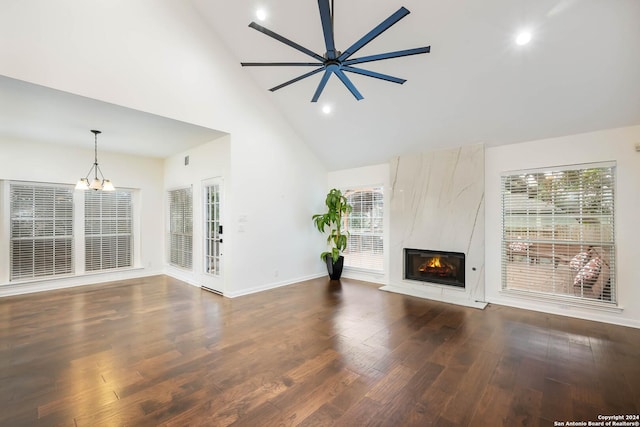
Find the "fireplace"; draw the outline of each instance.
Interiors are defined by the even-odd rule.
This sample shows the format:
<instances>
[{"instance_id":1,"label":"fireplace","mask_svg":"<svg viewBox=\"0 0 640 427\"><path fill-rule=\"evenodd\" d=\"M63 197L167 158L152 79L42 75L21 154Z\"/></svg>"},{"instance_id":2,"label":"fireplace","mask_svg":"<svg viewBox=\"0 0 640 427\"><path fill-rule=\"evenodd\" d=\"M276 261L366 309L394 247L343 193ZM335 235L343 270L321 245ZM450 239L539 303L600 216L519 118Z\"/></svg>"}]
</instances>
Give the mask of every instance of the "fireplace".
<instances>
[{"instance_id":1,"label":"fireplace","mask_svg":"<svg viewBox=\"0 0 640 427\"><path fill-rule=\"evenodd\" d=\"M465 287L465 253L415 249L410 249L404 248L404 261L405 265L404 272L405 279L448 285L463 288Z\"/></svg>"}]
</instances>

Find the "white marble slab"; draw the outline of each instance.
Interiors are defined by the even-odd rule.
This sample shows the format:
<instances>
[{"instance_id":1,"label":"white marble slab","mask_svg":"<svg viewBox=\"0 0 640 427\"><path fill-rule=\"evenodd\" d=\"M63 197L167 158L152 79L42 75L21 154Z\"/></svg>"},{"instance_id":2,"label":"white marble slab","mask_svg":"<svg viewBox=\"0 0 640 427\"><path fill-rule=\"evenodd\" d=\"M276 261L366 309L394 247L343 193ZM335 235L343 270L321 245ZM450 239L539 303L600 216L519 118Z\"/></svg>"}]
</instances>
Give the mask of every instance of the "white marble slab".
<instances>
[{"instance_id":1,"label":"white marble slab","mask_svg":"<svg viewBox=\"0 0 640 427\"><path fill-rule=\"evenodd\" d=\"M397 157L391 161L390 218L390 283L384 290L423 295L428 298L474 306L484 299L484 145L474 145L451 150L429 152L418 155ZM403 248L438 250L464 253L466 257L466 289L423 282L404 280Z\"/></svg>"}]
</instances>

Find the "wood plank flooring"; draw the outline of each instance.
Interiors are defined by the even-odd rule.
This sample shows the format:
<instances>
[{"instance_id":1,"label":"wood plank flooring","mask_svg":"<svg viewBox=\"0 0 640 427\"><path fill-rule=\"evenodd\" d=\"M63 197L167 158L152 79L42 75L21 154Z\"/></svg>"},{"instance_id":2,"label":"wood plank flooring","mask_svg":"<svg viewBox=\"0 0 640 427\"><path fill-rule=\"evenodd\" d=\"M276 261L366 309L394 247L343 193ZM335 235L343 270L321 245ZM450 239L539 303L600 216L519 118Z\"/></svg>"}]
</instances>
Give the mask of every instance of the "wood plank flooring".
<instances>
[{"instance_id":1,"label":"wood plank flooring","mask_svg":"<svg viewBox=\"0 0 640 427\"><path fill-rule=\"evenodd\" d=\"M146 278L0 299L0 426L12 426L417 426L553 426L555 421L597 421L597 415L640 414L640 330L491 305L483 311L379 291L373 284L343 279L341 284L319 279L235 299L226 299L164 276Z\"/></svg>"}]
</instances>

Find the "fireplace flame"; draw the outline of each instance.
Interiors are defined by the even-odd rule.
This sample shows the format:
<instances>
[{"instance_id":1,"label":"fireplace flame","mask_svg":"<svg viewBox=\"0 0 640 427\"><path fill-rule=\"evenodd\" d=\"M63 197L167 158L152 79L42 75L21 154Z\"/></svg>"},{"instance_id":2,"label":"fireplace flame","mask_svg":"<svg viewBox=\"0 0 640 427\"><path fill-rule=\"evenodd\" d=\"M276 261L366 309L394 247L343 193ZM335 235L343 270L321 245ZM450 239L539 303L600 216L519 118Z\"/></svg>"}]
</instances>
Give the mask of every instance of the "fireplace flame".
<instances>
[{"instance_id":1,"label":"fireplace flame","mask_svg":"<svg viewBox=\"0 0 640 427\"><path fill-rule=\"evenodd\" d=\"M449 265L441 261L440 257L436 255L436 257L429 258L429 260L421 265L420 264L419 271L424 272L434 269L439 269L443 268L450 267Z\"/></svg>"},{"instance_id":2,"label":"fireplace flame","mask_svg":"<svg viewBox=\"0 0 640 427\"><path fill-rule=\"evenodd\" d=\"M441 261L441 256L436 256L429 259L418 267L418 271L424 273L431 274L443 277L449 277L454 274L455 274L456 268L444 260Z\"/></svg>"},{"instance_id":3,"label":"fireplace flame","mask_svg":"<svg viewBox=\"0 0 640 427\"><path fill-rule=\"evenodd\" d=\"M439 256L431 258L426 265L431 268L439 268L443 267L443 266L440 261L440 257Z\"/></svg>"}]
</instances>

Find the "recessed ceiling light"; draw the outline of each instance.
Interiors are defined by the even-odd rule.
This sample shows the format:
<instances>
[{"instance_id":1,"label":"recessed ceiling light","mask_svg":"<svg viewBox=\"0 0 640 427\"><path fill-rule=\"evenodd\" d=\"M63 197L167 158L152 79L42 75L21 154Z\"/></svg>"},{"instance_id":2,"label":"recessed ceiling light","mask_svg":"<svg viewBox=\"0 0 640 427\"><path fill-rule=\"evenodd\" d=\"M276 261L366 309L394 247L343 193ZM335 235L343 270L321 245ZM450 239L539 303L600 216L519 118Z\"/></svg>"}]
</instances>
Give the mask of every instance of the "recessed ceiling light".
<instances>
[{"instance_id":1,"label":"recessed ceiling light","mask_svg":"<svg viewBox=\"0 0 640 427\"><path fill-rule=\"evenodd\" d=\"M256 16L258 20L263 21L266 19L267 15L267 13L265 9L258 9L256 12Z\"/></svg>"},{"instance_id":2,"label":"recessed ceiling light","mask_svg":"<svg viewBox=\"0 0 640 427\"><path fill-rule=\"evenodd\" d=\"M516 40L516 44L521 45L519 46L525 45L531 41L532 35L529 31L522 31L517 35Z\"/></svg>"},{"instance_id":3,"label":"recessed ceiling light","mask_svg":"<svg viewBox=\"0 0 640 427\"><path fill-rule=\"evenodd\" d=\"M322 108L322 112L325 114L330 114L332 110L331 106L329 105L324 105Z\"/></svg>"}]
</instances>

